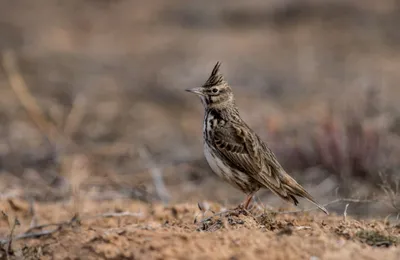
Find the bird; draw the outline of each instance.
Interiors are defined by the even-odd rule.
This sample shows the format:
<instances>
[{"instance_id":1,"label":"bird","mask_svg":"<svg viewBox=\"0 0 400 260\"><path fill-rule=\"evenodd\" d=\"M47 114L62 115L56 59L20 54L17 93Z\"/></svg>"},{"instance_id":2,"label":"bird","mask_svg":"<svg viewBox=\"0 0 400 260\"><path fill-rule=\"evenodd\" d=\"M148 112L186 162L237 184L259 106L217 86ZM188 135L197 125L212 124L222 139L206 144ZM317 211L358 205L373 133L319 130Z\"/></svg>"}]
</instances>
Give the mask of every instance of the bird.
<instances>
[{"instance_id":1,"label":"bird","mask_svg":"<svg viewBox=\"0 0 400 260\"><path fill-rule=\"evenodd\" d=\"M325 207L321 205L293 178L287 173L278 161L276 156L270 149L250 127L246 123L241 117L235 99L232 89L220 71L221 64L218 60L209 77L205 83L199 87L191 88L185 90L196 95L200 98L204 108L203 135L204 155L211 169L221 178L246 194L245 201L238 206L247 209L248 209L254 195L260 188L265 188L270 190L285 201L292 203L297 206L299 203L297 197L304 198L312 203L325 213L329 214Z\"/></svg>"}]
</instances>

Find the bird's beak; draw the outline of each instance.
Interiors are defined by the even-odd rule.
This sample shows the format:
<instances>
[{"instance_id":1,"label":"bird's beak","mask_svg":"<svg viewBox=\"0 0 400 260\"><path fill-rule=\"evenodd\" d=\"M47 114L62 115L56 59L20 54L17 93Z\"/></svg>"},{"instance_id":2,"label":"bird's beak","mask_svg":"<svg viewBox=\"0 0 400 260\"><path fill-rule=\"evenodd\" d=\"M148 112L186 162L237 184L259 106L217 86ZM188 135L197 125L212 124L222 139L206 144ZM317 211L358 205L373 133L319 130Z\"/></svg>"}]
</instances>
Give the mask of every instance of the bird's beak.
<instances>
[{"instance_id":1,"label":"bird's beak","mask_svg":"<svg viewBox=\"0 0 400 260\"><path fill-rule=\"evenodd\" d=\"M193 93L197 95L205 96L204 95L204 94L201 87L197 87L197 88L186 89L185 91Z\"/></svg>"}]
</instances>

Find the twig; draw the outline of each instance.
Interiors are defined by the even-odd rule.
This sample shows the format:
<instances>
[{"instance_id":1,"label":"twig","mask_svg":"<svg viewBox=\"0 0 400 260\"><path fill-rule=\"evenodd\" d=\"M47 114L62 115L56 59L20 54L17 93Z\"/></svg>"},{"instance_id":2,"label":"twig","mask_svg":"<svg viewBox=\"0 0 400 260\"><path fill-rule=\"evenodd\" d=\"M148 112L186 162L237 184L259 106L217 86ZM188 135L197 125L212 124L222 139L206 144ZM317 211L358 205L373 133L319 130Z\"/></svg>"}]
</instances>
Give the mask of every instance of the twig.
<instances>
[{"instance_id":1,"label":"twig","mask_svg":"<svg viewBox=\"0 0 400 260\"><path fill-rule=\"evenodd\" d=\"M66 120L64 130L62 131L52 122L46 119L45 115L38 103L37 100L31 92L19 70L15 53L12 49L2 51L2 64L10 86L23 107L26 111L31 119L38 128L44 137L54 146L59 142L63 145L72 145L74 148L89 154L90 150L87 149L76 144L70 137L77 128L82 120L84 115L82 107L84 107L86 102L82 94L78 95L74 101L72 109ZM106 146L101 152L105 152L107 150Z\"/></svg>"},{"instance_id":2,"label":"twig","mask_svg":"<svg viewBox=\"0 0 400 260\"><path fill-rule=\"evenodd\" d=\"M54 233L62 228L62 226L71 225L74 223L78 222L79 224L80 219L75 214L69 221L65 221L57 223L53 223L36 226L30 228L25 232L15 237L14 240L17 240L26 238L39 237L50 234ZM41 229L51 226L58 226L54 229L39 232L35 233L31 231ZM6 243L10 241L12 239L2 239L4 240L0 240L0 244Z\"/></svg>"},{"instance_id":3,"label":"twig","mask_svg":"<svg viewBox=\"0 0 400 260\"><path fill-rule=\"evenodd\" d=\"M348 202L346 205L343 213L345 223L347 220L347 211L349 204Z\"/></svg>"},{"instance_id":4,"label":"twig","mask_svg":"<svg viewBox=\"0 0 400 260\"><path fill-rule=\"evenodd\" d=\"M53 148L62 147L69 145L75 149L81 151L89 157L90 153L85 147L82 147L75 143L69 136L75 131L79 124L80 120L82 120L83 115L79 114L79 109L84 105L84 97L78 96L74 102L74 107L66 121L66 131L68 135L66 135L52 122L46 119L45 115L38 103L36 98L32 94L19 70L16 56L14 51L9 49L2 52L2 64L10 86L13 91L30 118Z\"/></svg>"},{"instance_id":5,"label":"twig","mask_svg":"<svg viewBox=\"0 0 400 260\"><path fill-rule=\"evenodd\" d=\"M56 223L52 223L36 226L33 227L28 229L25 233L29 233L33 231L34 230L41 229L52 226L60 226L58 227L71 225L74 223L79 223L81 219L77 213L68 221L64 221Z\"/></svg>"},{"instance_id":6,"label":"twig","mask_svg":"<svg viewBox=\"0 0 400 260\"><path fill-rule=\"evenodd\" d=\"M47 230L35 233L25 233L15 236L12 240L14 241L29 238L39 238L39 237L48 235L56 232L60 230L62 226L58 226L58 227L52 230ZM10 243L12 241L9 239L2 239L4 240L0 240L0 244Z\"/></svg>"},{"instance_id":7,"label":"twig","mask_svg":"<svg viewBox=\"0 0 400 260\"><path fill-rule=\"evenodd\" d=\"M64 226L69 226L75 223L85 219L99 218L118 217L128 216L137 217L142 217L144 213L140 212L110 212L108 213L100 214L92 216L77 217L79 215L75 215L68 221L64 221L56 223L51 223L35 226L30 228L24 233L14 237L13 239L11 234L9 239L4 239L0 240L0 244L10 243L13 240L17 240L29 238L36 238L47 235L52 234L60 230ZM53 225L57 227L51 230L45 230L38 232L32 232L36 230L41 230L48 227L52 227Z\"/></svg>"},{"instance_id":8,"label":"twig","mask_svg":"<svg viewBox=\"0 0 400 260\"><path fill-rule=\"evenodd\" d=\"M64 126L64 131L63 131L65 135L71 137L78 128L84 117L85 113L86 100L83 94L79 93L74 100L70 112L66 118Z\"/></svg>"},{"instance_id":9,"label":"twig","mask_svg":"<svg viewBox=\"0 0 400 260\"><path fill-rule=\"evenodd\" d=\"M330 202L322 205L323 206L325 207L336 203L344 202L363 203L370 203L378 201L379 200L367 200L353 199L349 199L343 198L341 199L337 199ZM312 207L312 208L300 210L292 211L271 212L273 213L278 214L292 214L306 212L317 210L320 209L317 207Z\"/></svg>"},{"instance_id":10,"label":"twig","mask_svg":"<svg viewBox=\"0 0 400 260\"><path fill-rule=\"evenodd\" d=\"M76 214L70 221L64 221L56 223L51 223L35 226L28 229L25 233L29 233L35 230L41 229L53 226L58 226L69 225L72 223L78 221L76 220L82 220L95 218L99 218L104 217L102 218L115 217L129 216L136 217L142 217L144 213L140 212L130 212L124 211L126 212L110 212L91 216L91 215L79 217L79 219L78 218Z\"/></svg>"},{"instance_id":11,"label":"twig","mask_svg":"<svg viewBox=\"0 0 400 260\"><path fill-rule=\"evenodd\" d=\"M2 64L9 81L10 86L28 114L32 120L40 130L48 139L52 144L61 136L54 124L46 120L42 110L34 97L30 92L18 68L17 62L15 54L12 50L7 50L3 51Z\"/></svg>"},{"instance_id":12,"label":"twig","mask_svg":"<svg viewBox=\"0 0 400 260\"><path fill-rule=\"evenodd\" d=\"M380 179L381 177L382 184L380 185L382 190L383 190L386 195L389 202L386 202L387 205L394 208L394 209L400 213L400 203L398 206L400 195L400 179L393 181L394 183L394 187L391 186L386 175L384 175L381 173L379 173Z\"/></svg>"},{"instance_id":13,"label":"twig","mask_svg":"<svg viewBox=\"0 0 400 260\"><path fill-rule=\"evenodd\" d=\"M55 226L60 227L62 226L71 224L71 221L62 221L64 222L53 223L45 224L31 227L23 234L32 233L32 231L37 230L41 230L45 228Z\"/></svg>"},{"instance_id":14,"label":"twig","mask_svg":"<svg viewBox=\"0 0 400 260\"><path fill-rule=\"evenodd\" d=\"M207 218L202 220L201 222L200 220L200 223L204 223L210 220L215 217L225 215L223 214L229 213L235 211L233 210L224 210L226 211L222 211L218 213L216 213L213 215Z\"/></svg>"},{"instance_id":15,"label":"twig","mask_svg":"<svg viewBox=\"0 0 400 260\"><path fill-rule=\"evenodd\" d=\"M311 229L311 227L309 226L298 226L294 229L298 230Z\"/></svg>"},{"instance_id":16,"label":"twig","mask_svg":"<svg viewBox=\"0 0 400 260\"><path fill-rule=\"evenodd\" d=\"M17 225L18 227L20 224L20 223L17 217L14 218L14 222L13 224L10 232L8 244L7 251L7 255L8 255L12 252L12 248L13 234Z\"/></svg>"},{"instance_id":17,"label":"twig","mask_svg":"<svg viewBox=\"0 0 400 260\"><path fill-rule=\"evenodd\" d=\"M35 208L34 201L32 198L29 202L30 202L30 205L29 212L32 217L30 224L30 227L33 227L37 225L37 221Z\"/></svg>"},{"instance_id":18,"label":"twig","mask_svg":"<svg viewBox=\"0 0 400 260\"><path fill-rule=\"evenodd\" d=\"M145 215L141 212L130 212L124 211L126 212L111 212L100 214L93 216L89 216L82 218L84 219L97 218L101 218L118 217L122 217L126 216L135 217L142 217Z\"/></svg>"},{"instance_id":19,"label":"twig","mask_svg":"<svg viewBox=\"0 0 400 260\"><path fill-rule=\"evenodd\" d=\"M164 183L161 168L157 167L153 160L151 159L148 150L144 147L138 149L138 151L140 156L147 161L148 166L151 173L156 190L157 194L164 204L168 203L170 196L168 191Z\"/></svg>"},{"instance_id":20,"label":"twig","mask_svg":"<svg viewBox=\"0 0 400 260\"><path fill-rule=\"evenodd\" d=\"M54 233L60 230L61 228L61 226L58 227L52 230L47 230L35 233L27 233L21 234L15 237L14 240L17 240L29 238L40 238L38 237L49 235Z\"/></svg>"}]
</instances>

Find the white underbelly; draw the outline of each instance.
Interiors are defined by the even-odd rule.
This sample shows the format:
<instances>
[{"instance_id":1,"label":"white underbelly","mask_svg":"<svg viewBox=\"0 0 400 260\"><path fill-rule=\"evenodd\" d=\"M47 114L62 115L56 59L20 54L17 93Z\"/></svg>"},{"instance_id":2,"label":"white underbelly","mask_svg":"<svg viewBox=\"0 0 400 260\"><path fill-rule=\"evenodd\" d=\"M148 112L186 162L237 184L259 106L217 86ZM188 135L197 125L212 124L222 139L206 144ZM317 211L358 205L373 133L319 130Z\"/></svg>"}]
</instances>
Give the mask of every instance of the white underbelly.
<instances>
[{"instance_id":1,"label":"white underbelly","mask_svg":"<svg viewBox=\"0 0 400 260\"><path fill-rule=\"evenodd\" d=\"M205 142L204 147L204 153L207 161L212 170L220 177L235 187L241 190L246 193L254 192L259 189L258 185L255 185L251 178L246 174L236 169L233 169L227 165L217 156L212 156L212 150Z\"/></svg>"},{"instance_id":2,"label":"white underbelly","mask_svg":"<svg viewBox=\"0 0 400 260\"><path fill-rule=\"evenodd\" d=\"M212 156L212 151L210 147L205 142L204 147L204 154L209 165L214 172L220 177L230 182L230 178L228 177L232 175L232 170L220 159L216 156Z\"/></svg>"}]
</instances>

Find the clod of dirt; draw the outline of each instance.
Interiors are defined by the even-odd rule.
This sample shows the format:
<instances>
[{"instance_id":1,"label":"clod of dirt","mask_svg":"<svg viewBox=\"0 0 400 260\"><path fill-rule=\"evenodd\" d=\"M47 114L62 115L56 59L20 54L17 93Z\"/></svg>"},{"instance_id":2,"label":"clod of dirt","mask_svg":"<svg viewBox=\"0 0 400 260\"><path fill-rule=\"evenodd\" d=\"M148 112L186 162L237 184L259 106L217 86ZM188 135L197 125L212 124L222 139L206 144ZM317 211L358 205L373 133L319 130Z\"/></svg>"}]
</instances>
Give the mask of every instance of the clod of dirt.
<instances>
[{"instance_id":1,"label":"clod of dirt","mask_svg":"<svg viewBox=\"0 0 400 260\"><path fill-rule=\"evenodd\" d=\"M293 229L290 227L288 226L280 230L277 234L278 236L287 235L292 235L293 233Z\"/></svg>"},{"instance_id":2,"label":"clod of dirt","mask_svg":"<svg viewBox=\"0 0 400 260\"><path fill-rule=\"evenodd\" d=\"M43 247L39 246L40 247L33 247L23 246L22 248L18 248L18 249L7 252L8 251L4 248L0 248L0 260L17 260L21 259L28 260L37 260L42 259L43 255Z\"/></svg>"},{"instance_id":3,"label":"clod of dirt","mask_svg":"<svg viewBox=\"0 0 400 260\"><path fill-rule=\"evenodd\" d=\"M354 221L342 222L334 228L334 232L338 235L348 240L358 241L365 244L376 247L386 247L395 246L399 244L400 240L399 236L394 235L393 231L386 228L378 223L374 222L362 225L360 222L352 220Z\"/></svg>"},{"instance_id":4,"label":"clod of dirt","mask_svg":"<svg viewBox=\"0 0 400 260\"><path fill-rule=\"evenodd\" d=\"M278 224L276 220L276 214L272 213L263 213L257 218L257 222L261 225L265 226L266 229L270 231L273 231L277 229L278 228Z\"/></svg>"},{"instance_id":5,"label":"clod of dirt","mask_svg":"<svg viewBox=\"0 0 400 260\"><path fill-rule=\"evenodd\" d=\"M380 247L382 246L389 247L394 245L395 246L400 243L400 239L398 237L390 235L384 235L377 231L371 230L361 230L363 231L358 231L356 234L357 239L363 243L365 243L371 246L375 246Z\"/></svg>"},{"instance_id":6,"label":"clod of dirt","mask_svg":"<svg viewBox=\"0 0 400 260\"><path fill-rule=\"evenodd\" d=\"M294 225L295 227L296 225L295 221L291 220L277 220L277 214L275 213L264 213L257 217L257 221L259 225L263 226L266 230L271 231L277 231L277 235L279 236L284 235L292 235L294 230L293 229Z\"/></svg>"},{"instance_id":7,"label":"clod of dirt","mask_svg":"<svg viewBox=\"0 0 400 260\"><path fill-rule=\"evenodd\" d=\"M340 225L338 226L334 229L334 232L339 236L343 237L348 240L351 239L351 235L349 229L344 225Z\"/></svg>"},{"instance_id":8,"label":"clod of dirt","mask_svg":"<svg viewBox=\"0 0 400 260\"><path fill-rule=\"evenodd\" d=\"M198 226L197 231L207 231L212 232L218 230L222 228L231 228L237 226L244 226L248 228L257 226L257 223L254 218L249 215L247 211L240 209L238 209L227 213L220 216L211 217L201 222L199 228Z\"/></svg>"}]
</instances>

